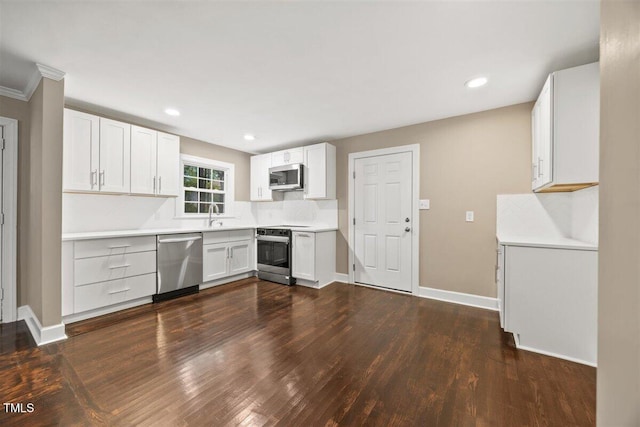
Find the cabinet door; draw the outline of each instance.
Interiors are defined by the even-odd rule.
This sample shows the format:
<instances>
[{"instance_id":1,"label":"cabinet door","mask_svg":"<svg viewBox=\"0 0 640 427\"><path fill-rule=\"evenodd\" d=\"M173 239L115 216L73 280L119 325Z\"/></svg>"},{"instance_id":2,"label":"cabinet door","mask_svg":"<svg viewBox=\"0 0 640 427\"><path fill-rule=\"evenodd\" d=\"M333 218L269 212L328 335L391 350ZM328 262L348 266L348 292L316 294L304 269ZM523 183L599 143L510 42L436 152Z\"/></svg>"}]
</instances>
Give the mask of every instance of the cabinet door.
<instances>
[{"instance_id":1,"label":"cabinet door","mask_svg":"<svg viewBox=\"0 0 640 427\"><path fill-rule=\"evenodd\" d=\"M271 154L260 155L251 157L251 201L272 201L272 193L269 189L269 169L271 166Z\"/></svg>"},{"instance_id":2,"label":"cabinet door","mask_svg":"<svg viewBox=\"0 0 640 427\"><path fill-rule=\"evenodd\" d=\"M157 151L157 171L158 179L157 194L164 196L178 196L180 185L180 138L174 135L158 132Z\"/></svg>"},{"instance_id":3,"label":"cabinet door","mask_svg":"<svg viewBox=\"0 0 640 427\"><path fill-rule=\"evenodd\" d=\"M552 125L552 89L553 75L547 79L539 98L540 106L539 116L540 115L539 123L538 152L538 166L540 181L538 186L542 186L552 182L553 178L552 170L553 154Z\"/></svg>"},{"instance_id":4,"label":"cabinet door","mask_svg":"<svg viewBox=\"0 0 640 427\"><path fill-rule=\"evenodd\" d=\"M131 125L124 123L104 118L100 118L100 158L99 183L100 191L120 193L130 193L130 171L131 167L130 158L131 150L130 146L131 130Z\"/></svg>"},{"instance_id":5,"label":"cabinet door","mask_svg":"<svg viewBox=\"0 0 640 427\"><path fill-rule=\"evenodd\" d=\"M253 270L253 245L251 239L246 241L242 241L231 243L229 245L229 275L239 274Z\"/></svg>"},{"instance_id":6,"label":"cabinet door","mask_svg":"<svg viewBox=\"0 0 640 427\"><path fill-rule=\"evenodd\" d=\"M281 166L289 164L302 163L304 162L304 155L302 147L288 150L284 150L276 152L271 153L271 167Z\"/></svg>"},{"instance_id":7,"label":"cabinet door","mask_svg":"<svg viewBox=\"0 0 640 427\"><path fill-rule=\"evenodd\" d=\"M228 243L220 243L218 244L203 245L203 282L224 278L224 277L228 276Z\"/></svg>"},{"instance_id":8,"label":"cabinet door","mask_svg":"<svg viewBox=\"0 0 640 427\"><path fill-rule=\"evenodd\" d=\"M540 117L540 103L536 102L532 111L531 119L532 127L532 165L531 167L532 189L538 189L539 185L538 154L539 137Z\"/></svg>"},{"instance_id":9,"label":"cabinet door","mask_svg":"<svg viewBox=\"0 0 640 427\"><path fill-rule=\"evenodd\" d=\"M156 171L156 156L157 132L152 130L136 126L132 126L131 131L131 193L153 195L156 191L157 182Z\"/></svg>"},{"instance_id":10,"label":"cabinet door","mask_svg":"<svg viewBox=\"0 0 640 427\"><path fill-rule=\"evenodd\" d=\"M99 117L81 112L65 109L64 114L64 143L63 190L90 191L98 191L99 145Z\"/></svg>"},{"instance_id":11,"label":"cabinet door","mask_svg":"<svg viewBox=\"0 0 640 427\"><path fill-rule=\"evenodd\" d=\"M296 278L310 280L315 280L315 233L293 232L292 235L292 275Z\"/></svg>"}]
</instances>

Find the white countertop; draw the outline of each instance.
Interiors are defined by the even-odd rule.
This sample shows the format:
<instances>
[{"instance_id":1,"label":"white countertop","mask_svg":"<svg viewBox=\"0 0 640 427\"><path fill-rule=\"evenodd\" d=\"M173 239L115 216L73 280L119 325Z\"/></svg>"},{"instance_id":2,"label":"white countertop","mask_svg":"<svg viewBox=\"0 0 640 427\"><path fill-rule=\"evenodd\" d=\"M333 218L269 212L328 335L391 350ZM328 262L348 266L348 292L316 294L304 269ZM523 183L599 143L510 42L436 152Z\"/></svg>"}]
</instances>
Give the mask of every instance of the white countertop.
<instances>
[{"instance_id":1,"label":"white countertop","mask_svg":"<svg viewBox=\"0 0 640 427\"><path fill-rule=\"evenodd\" d=\"M185 233L204 232L227 231L235 230L252 229L269 226L244 225L244 226L239 225L237 226L223 226L205 227L183 228L142 229L103 231L99 231L72 233L62 233L62 241L69 241L93 239L140 236L171 234ZM324 226L295 226L287 227L294 231L321 232L336 231L338 227Z\"/></svg>"},{"instance_id":2,"label":"white countertop","mask_svg":"<svg viewBox=\"0 0 640 427\"><path fill-rule=\"evenodd\" d=\"M517 246L534 247L549 248L598 251L598 246L592 243L582 241L574 239L562 237L548 237L526 236L506 235L497 235L497 239L500 244L507 246Z\"/></svg>"}]
</instances>

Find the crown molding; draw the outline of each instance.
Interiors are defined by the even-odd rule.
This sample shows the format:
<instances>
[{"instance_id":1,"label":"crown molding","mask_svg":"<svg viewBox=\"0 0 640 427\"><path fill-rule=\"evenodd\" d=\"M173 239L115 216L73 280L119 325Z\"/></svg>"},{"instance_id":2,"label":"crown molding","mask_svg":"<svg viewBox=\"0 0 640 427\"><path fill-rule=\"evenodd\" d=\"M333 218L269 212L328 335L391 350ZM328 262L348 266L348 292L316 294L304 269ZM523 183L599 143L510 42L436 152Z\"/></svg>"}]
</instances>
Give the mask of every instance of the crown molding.
<instances>
[{"instance_id":1,"label":"crown molding","mask_svg":"<svg viewBox=\"0 0 640 427\"><path fill-rule=\"evenodd\" d=\"M23 101L29 101L31 97L37 88L42 78L48 78L52 80L59 81L63 79L66 73L60 70L42 64L36 63L36 69L23 91L18 90L2 86L0 86L0 95Z\"/></svg>"},{"instance_id":2,"label":"crown molding","mask_svg":"<svg viewBox=\"0 0 640 427\"><path fill-rule=\"evenodd\" d=\"M22 91L17 90L10 88L2 86L0 86L0 95L3 96L23 101L28 101L28 99Z\"/></svg>"}]
</instances>

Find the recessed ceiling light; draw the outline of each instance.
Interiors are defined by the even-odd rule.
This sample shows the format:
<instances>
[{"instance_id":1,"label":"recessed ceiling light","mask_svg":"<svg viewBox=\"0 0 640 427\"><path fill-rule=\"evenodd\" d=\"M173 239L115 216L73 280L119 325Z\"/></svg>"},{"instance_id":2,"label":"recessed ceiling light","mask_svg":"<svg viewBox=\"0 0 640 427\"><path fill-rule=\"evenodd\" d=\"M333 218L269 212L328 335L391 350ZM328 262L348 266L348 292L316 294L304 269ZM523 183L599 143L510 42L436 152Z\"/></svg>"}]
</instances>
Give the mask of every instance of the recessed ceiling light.
<instances>
[{"instance_id":1,"label":"recessed ceiling light","mask_svg":"<svg viewBox=\"0 0 640 427\"><path fill-rule=\"evenodd\" d=\"M180 116L180 112L176 109L170 108L168 108L164 110L166 114L170 115L171 116Z\"/></svg>"},{"instance_id":2,"label":"recessed ceiling light","mask_svg":"<svg viewBox=\"0 0 640 427\"><path fill-rule=\"evenodd\" d=\"M465 84L466 87L471 88L477 88L486 85L488 81L488 78L484 77L478 77L467 81Z\"/></svg>"},{"instance_id":3,"label":"recessed ceiling light","mask_svg":"<svg viewBox=\"0 0 640 427\"><path fill-rule=\"evenodd\" d=\"M245 134L244 137L244 139L248 141L252 141L256 139L254 135L250 134Z\"/></svg>"}]
</instances>

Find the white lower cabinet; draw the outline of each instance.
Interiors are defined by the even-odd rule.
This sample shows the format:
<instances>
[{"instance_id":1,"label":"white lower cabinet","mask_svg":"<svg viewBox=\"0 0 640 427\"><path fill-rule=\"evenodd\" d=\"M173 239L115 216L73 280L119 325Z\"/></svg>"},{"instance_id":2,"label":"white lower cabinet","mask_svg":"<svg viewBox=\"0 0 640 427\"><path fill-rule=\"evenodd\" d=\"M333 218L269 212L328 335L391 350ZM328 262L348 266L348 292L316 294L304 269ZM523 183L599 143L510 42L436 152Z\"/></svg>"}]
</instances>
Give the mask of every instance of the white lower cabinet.
<instances>
[{"instance_id":1,"label":"white lower cabinet","mask_svg":"<svg viewBox=\"0 0 640 427\"><path fill-rule=\"evenodd\" d=\"M139 303L150 302L150 296L156 293L156 276L157 266L155 236L111 238L64 242L62 250L62 315L73 317L64 321L70 322L116 310L108 308L117 304L139 300Z\"/></svg>"},{"instance_id":2,"label":"white lower cabinet","mask_svg":"<svg viewBox=\"0 0 640 427\"><path fill-rule=\"evenodd\" d=\"M297 280L297 284L320 288L334 281L335 267L335 258L336 236L335 231L319 232L306 232L294 231L292 234L292 274Z\"/></svg>"},{"instance_id":3,"label":"white lower cabinet","mask_svg":"<svg viewBox=\"0 0 640 427\"><path fill-rule=\"evenodd\" d=\"M499 272L498 293L500 307L504 315L503 329L514 334L516 347L595 366L597 359L597 266L598 252L594 250L586 250L514 246L500 246L503 253L498 255L504 257L503 271Z\"/></svg>"},{"instance_id":4,"label":"white lower cabinet","mask_svg":"<svg viewBox=\"0 0 640 427\"><path fill-rule=\"evenodd\" d=\"M240 274L249 272L255 270L255 249L254 240L255 230L251 229L244 230L222 231L204 233L203 239L204 243L203 250L203 283L209 282Z\"/></svg>"}]
</instances>

